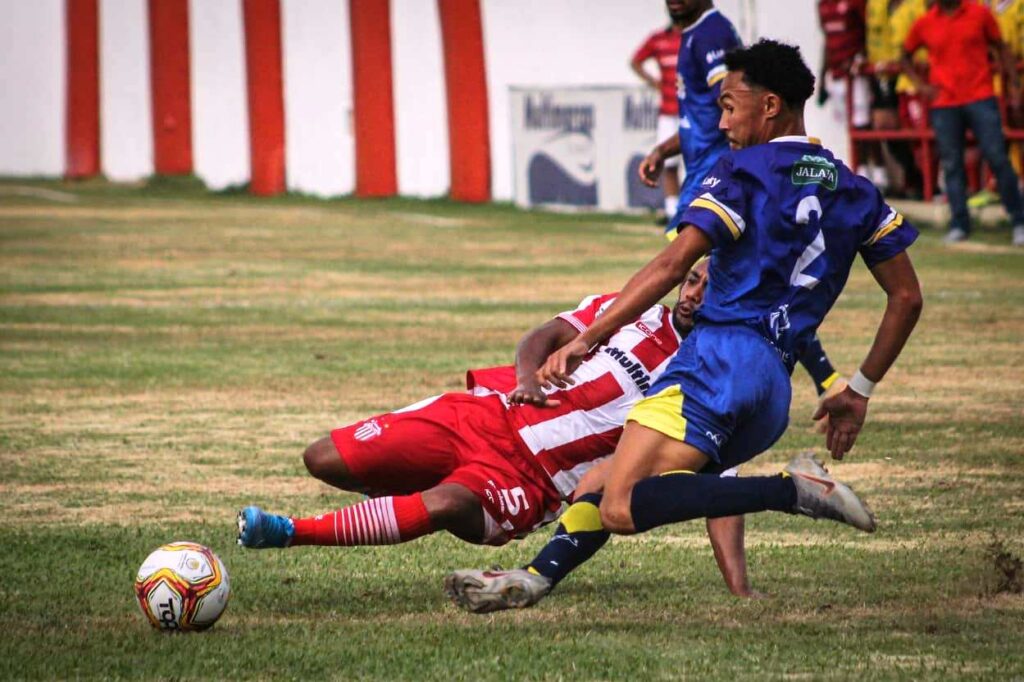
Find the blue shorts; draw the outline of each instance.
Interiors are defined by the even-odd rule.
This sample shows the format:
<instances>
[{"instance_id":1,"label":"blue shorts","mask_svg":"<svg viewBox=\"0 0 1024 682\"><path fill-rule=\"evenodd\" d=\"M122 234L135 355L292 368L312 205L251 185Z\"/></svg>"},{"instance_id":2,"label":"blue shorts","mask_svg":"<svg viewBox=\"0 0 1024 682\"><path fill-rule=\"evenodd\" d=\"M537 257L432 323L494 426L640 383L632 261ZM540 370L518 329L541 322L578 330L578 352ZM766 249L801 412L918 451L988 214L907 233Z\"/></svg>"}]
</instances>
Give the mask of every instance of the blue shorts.
<instances>
[{"instance_id":1,"label":"blue shorts","mask_svg":"<svg viewBox=\"0 0 1024 682\"><path fill-rule=\"evenodd\" d=\"M712 325L699 323L685 340L663 374L626 418L693 446L713 460L708 471L733 467L749 460L772 446L783 434L788 424L791 391L790 376L775 348L756 331L740 325Z\"/></svg>"}]
</instances>

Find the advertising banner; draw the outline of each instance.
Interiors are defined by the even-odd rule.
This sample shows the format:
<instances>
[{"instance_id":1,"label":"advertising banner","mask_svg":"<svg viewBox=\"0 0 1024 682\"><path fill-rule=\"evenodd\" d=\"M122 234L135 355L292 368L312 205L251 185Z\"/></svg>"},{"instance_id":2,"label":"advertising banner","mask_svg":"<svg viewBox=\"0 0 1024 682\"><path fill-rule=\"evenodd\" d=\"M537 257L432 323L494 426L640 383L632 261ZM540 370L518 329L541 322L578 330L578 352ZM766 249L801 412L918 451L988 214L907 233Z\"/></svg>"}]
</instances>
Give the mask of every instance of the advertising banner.
<instances>
[{"instance_id":1,"label":"advertising banner","mask_svg":"<svg viewBox=\"0 0 1024 682\"><path fill-rule=\"evenodd\" d=\"M636 175L639 163L656 142L657 94L648 89L628 87L528 88L512 87L510 92L513 152L514 203L523 207L541 206L607 211L645 210L661 206L661 190L644 187Z\"/></svg>"}]
</instances>

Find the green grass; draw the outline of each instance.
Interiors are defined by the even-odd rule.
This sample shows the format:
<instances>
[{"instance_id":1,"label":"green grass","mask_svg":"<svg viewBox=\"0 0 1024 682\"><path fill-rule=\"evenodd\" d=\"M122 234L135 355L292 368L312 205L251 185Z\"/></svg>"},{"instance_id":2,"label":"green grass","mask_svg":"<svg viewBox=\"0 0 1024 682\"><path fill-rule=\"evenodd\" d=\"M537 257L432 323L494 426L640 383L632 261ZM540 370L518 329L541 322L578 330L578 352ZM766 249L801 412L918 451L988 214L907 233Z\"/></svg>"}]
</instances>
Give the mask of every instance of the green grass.
<instances>
[{"instance_id":1,"label":"green grass","mask_svg":"<svg viewBox=\"0 0 1024 682\"><path fill-rule=\"evenodd\" d=\"M1024 555L1024 253L1009 248L1007 232L983 231L966 246L947 249L929 228L912 251L926 292L926 312L909 347L873 400L867 428L853 455L833 468L868 498L881 520L872 537L836 525L770 513L748 518L749 565L754 584L771 598L744 602L726 594L699 522L632 539L617 539L534 610L480 617L455 611L442 596L441 579L454 567L520 564L543 544L546 532L499 549L476 547L434 535L403 547L244 552L233 545L234 510L248 502L303 515L326 511L358 498L331 490L306 476L300 456L305 445L337 425L460 386L465 368L508 362L518 335L589 294L615 289L662 244L644 219L521 212L507 206L457 206L447 201L320 201L299 196L258 201L239 194L210 195L191 185L138 187L40 182L32 185L76 194L72 204L4 194L0 213L0 679L80 678L285 679L747 679L752 678L1003 679L1024 677L1024 595L1006 589L991 547ZM220 554L232 577L233 597L225 616L210 632L193 636L160 636L142 620L130 589L135 569L154 547L178 538L204 542ZM833 359L848 373L864 357L884 299L862 265L820 332ZM814 401L809 383L797 370L791 428L778 445L746 468L748 473L773 470L799 449L822 446L807 422Z\"/></svg>"}]
</instances>

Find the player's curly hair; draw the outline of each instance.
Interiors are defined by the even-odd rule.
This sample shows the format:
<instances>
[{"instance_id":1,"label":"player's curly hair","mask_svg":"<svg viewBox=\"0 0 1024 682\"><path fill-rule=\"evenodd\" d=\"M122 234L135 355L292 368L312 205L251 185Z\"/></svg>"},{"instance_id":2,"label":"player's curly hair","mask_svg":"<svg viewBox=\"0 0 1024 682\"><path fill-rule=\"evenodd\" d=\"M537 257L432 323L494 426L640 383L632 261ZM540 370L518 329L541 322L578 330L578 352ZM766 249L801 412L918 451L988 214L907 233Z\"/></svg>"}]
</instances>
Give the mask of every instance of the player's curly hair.
<instances>
[{"instance_id":1,"label":"player's curly hair","mask_svg":"<svg viewBox=\"0 0 1024 682\"><path fill-rule=\"evenodd\" d=\"M747 84L764 88L779 95L788 106L799 110L814 92L815 78L803 60L798 47L768 39L763 39L749 47L733 49L725 55L725 66L730 71L742 71Z\"/></svg>"}]
</instances>

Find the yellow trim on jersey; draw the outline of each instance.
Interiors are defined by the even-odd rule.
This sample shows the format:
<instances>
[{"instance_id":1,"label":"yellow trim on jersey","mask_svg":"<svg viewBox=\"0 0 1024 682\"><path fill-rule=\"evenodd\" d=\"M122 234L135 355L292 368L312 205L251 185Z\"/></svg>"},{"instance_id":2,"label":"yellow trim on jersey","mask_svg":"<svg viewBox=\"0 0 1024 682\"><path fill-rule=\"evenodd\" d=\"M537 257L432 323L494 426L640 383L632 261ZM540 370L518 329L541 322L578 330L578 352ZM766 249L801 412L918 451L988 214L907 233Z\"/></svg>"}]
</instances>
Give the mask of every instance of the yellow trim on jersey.
<instances>
[{"instance_id":1,"label":"yellow trim on jersey","mask_svg":"<svg viewBox=\"0 0 1024 682\"><path fill-rule=\"evenodd\" d=\"M712 200L705 197L709 195L703 195L691 202L690 207L704 208L713 212L718 216L730 231L735 239L739 239L742 232L725 208Z\"/></svg>"},{"instance_id":2,"label":"yellow trim on jersey","mask_svg":"<svg viewBox=\"0 0 1024 682\"><path fill-rule=\"evenodd\" d=\"M682 409L684 398L679 385L674 385L662 390L658 394L641 399L630 411L625 419L627 423L631 421L661 433L676 440L684 441L687 423L682 414Z\"/></svg>"},{"instance_id":3,"label":"yellow trim on jersey","mask_svg":"<svg viewBox=\"0 0 1024 682\"><path fill-rule=\"evenodd\" d=\"M709 75L707 82L708 87L712 87L716 84L721 81L727 76L728 72L725 70L713 75Z\"/></svg>"},{"instance_id":4,"label":"yellow trim on jersey","mask_svg":"<svg viewBox=\"0 0 1024 682\"><path fill-rule=\"evenodd\" d=\"M680 474L684 474L695 475L694 471L683 469L676 470L672 470L659 474L660 476L664 476Z\"/></svg>"},{"instance_id":5,"label":"yellow trim on jersey","mask_svg":"<svg viewBox=\"0 0 1024 682\"><path fill-rule=\"evenodd\" d=\"M678 236L678 229L674 229L665 232L666 239L670 242L674 241Z\"/></svg>"},{"instance_id":6,"label":"yellow trim on jersey","mask_svg":"<svg viewBox=\"0 0 1024 682\"><path fill-rule=\"evenodd\" d=\"M831 386L840 376L839 371L834 371L830 376L820 383L822 389L827 391Z\"/></svg>"},{"instance_id":7,"label":"yellow trim on jersey","mask_svg":"<svg viewBox=\"0 0 1024 682\"><path fill-rule=\"evenodd\" d=\"M529 566L526 568L527 572L528 572L534 575L541 575L533 566Z\"/></svg>"},{"instance_id":8,"label":"yellow trim on jersey","mask_svg":"<svg viewBox=\"0 0 1024 682\"><path fill-rule=\"evenodd\" d=\"M604 529L601 521L599 508L591 502L582 501L572 504L560 518L560 522L568 533L599 531Z\"/></svg>"},{"instance_id":9,"label":"yellow trim on jersey","mask_svg":"<svg viewBox=\"0 0 1024 682\"><path fill-rule=\"evenodd\" d=\"M900 226L903 221L903 216L897 213L895 217L879 227L865 243L866 247L872 245Z\"/></svg>"}]
</instances>

